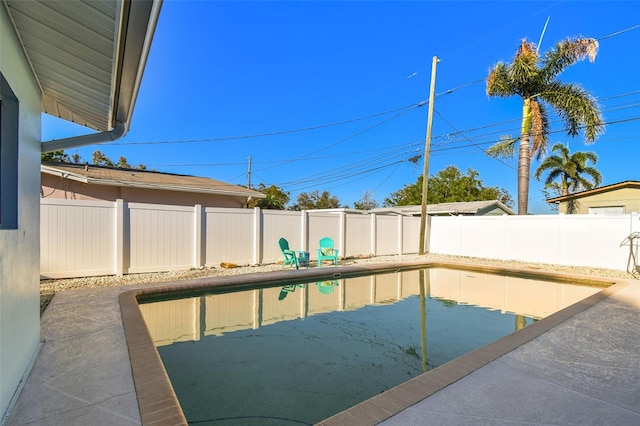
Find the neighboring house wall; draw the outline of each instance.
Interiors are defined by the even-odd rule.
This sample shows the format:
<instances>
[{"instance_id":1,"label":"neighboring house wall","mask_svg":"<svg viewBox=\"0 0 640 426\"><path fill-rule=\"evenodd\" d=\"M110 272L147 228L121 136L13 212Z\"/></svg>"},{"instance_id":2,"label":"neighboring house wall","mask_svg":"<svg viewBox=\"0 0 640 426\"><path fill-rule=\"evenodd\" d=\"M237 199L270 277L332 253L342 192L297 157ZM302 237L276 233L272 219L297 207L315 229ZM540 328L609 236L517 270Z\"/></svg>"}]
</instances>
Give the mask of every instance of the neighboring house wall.
<instances>
[{"instance_id":1,"label":"neighboring house wall","mask_svg":"<svg viewBox=\"0 0 640 426\"><path fill-rule=\"evenodd\" d=\"M590 214L590 208L619 207L623 207L622 213L627 213L640 212L640 188L622 188L609 191L576 198L577 204L577 214ZM567 213L568 206L568 202L564 201L559 203L559 213Z\"/></svg>"},{"instance_id":2,"label":"neighboring house wall","mask_svg":"<svg viewBox=\"0 0 640 426\"><path fill-rule=\"evenodd\" d=\"M479 209L475 216L501 216L507 214L505 211L500 208L496 206L496 207L486 210L480 210Z\"/></svg>"},{"instance_id":3,"label":"neighboring house wall","mask_svg":"<svg viewBox=\"0 0 640 426\"><path fill-rule=\"evenodd\" d=\"M164 204L186 206L192 206L198 204L204 207L218 207L241 208L245 206L247 197L239 196L198 193L192 193L177 191L148 189L131 187L113 186L94 184L87 184L42 173L41 178L41 198L56 199L91 200L113 201L120 199L129 202L134 202L154 204Z\"/></svg>"},{"instance_id":4,"label":"neighboring house wall","mask_svg":"<svg viewBox=\"0 0 640 426\"><path fill-rule=\"evenodd\" d=\"M17 181L1 181L2 191L14 190L17 183L17 229L0 229L0 421L4 415L23 376L27 371L39 344L39 215L40 207L38 195L39 190L41 97L40 93L5 10L0 5L0 70L19 102L18 131ZM1 144L10 142L2 139Z\"/></svg>"}]
</instances>

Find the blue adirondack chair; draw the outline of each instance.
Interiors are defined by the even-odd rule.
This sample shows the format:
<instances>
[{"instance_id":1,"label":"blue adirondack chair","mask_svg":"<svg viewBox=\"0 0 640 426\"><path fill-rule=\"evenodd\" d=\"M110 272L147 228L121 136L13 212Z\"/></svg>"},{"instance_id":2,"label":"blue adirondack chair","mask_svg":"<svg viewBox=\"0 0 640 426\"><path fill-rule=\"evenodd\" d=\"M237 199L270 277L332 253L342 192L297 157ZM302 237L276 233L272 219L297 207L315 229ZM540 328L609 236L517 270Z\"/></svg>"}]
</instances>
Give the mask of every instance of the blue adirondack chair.
<instances>
[{"instance_id":1,"label":"blue adirondack chair","mask_svg":"<svg viewBox=\"0 0 640 426\"><path fill-rule=\"evenodd\" d=\"M333 248L334 242L331 238L327 237L323 237L319 242L319 249L317 250L318 256L318 267L322 266L322 261L327 260L332 261L334 265L338 265L338 254L339 250Z\"/></svg>"},{"instance_id":2,"label":"blue adirondack chair","mask_svg":"<svg viewBox=\"0 0 640 426\"><path fill-rule=\"evenodd\" d=\"M292 250L289 249L289 242L284 238L279 239L279 245L282 253L284 257L283 266L295 266L297 270L301 266L308 266L309 262L309 253L304 251Z\"/></svg>"}]
</instances>

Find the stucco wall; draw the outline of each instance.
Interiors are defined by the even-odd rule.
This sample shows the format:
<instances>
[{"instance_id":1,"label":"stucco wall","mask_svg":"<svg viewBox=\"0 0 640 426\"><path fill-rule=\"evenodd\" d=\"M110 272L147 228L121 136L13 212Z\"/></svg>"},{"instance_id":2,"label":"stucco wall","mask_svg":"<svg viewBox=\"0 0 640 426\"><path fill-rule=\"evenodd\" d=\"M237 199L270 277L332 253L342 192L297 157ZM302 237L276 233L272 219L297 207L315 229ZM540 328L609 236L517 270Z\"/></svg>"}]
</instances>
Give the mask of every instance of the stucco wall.
<instances>
[{"instance_id":1,"label":"stucco wall","mask_svg":"<svg viewBox=\"0 0 640 426\"><path fill-rule=\"evenodd\" d=\"M188 193L176 191L123 187L89 184L69 180L43 173L41 177L41 197L46 198L61 199L115 201L121 199L126 202L133 202L185 206L192 206L198 204L204 207L218 207L241 208L246 204L246 197L195 193Z\"/></svg>"},{"instance_id":2,"label":"stucco wall","mask_svg":"<svg viewBox=\"0 0 640 426\"><path fill-rule=\"evenodd\" d=\"M577 214L588 214L591 207L611 207L624 206L624 213L628 214L635 212L640 213L640 188L622 188L578 198ZM559 208L559 213L567 213L568 202L561 202Z\"/></svg>"},{"instance_id":3,"label":"stucco wall","mask_svg":"<svg viewBox=\"0 0 640 426\"><path fill-rule=\"evenodd\" d=\"M12 398L36 351L39 341L39 204L41 109L41 96L30 69L23 55L4 7L0 7L0 70L19 101L18 194L18 230L0 230L0 419L5 414Z\"/></svg>"}]
</instances>

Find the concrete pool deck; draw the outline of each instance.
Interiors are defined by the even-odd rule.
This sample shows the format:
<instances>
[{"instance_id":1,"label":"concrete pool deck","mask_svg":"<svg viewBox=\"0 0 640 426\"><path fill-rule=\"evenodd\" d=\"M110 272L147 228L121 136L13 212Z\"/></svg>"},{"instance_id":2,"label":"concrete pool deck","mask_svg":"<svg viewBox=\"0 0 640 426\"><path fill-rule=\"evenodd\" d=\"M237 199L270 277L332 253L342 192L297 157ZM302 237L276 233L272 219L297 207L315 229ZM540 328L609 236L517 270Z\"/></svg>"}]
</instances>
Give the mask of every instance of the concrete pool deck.
<instances>
[{"instance_id":1,"label":"concrete pool deck","mask_svg":"<svg viewBox=\"0 0 640 426\"><path fill-rule=\"evenodd\" d=\"M633 280L615 280L618 284L522 330L324 421L326 425L378 424L532 424L598 425L603 424L640 425L640 282ZM128 309L118 303L121 294L160 286L144 284L131 286L67 291L58 293L42 317L42 347L6 425L127 425L144 424L162 425L183 424L183 419L175 416L174 397L163 392L167 384L152 377L144 384L147 366L135 362L133 353L144 345L128 346L122 319ZM233 285L264 280L265 274L252 274L243 276L164 283L162 287L196 287L211 281ZM282 281L315 272L306 270L269 273L270 279ZM393 263L394 269L418 263ZM135 385L131 364L139 374Z\"/></svg>"}]
</instances>

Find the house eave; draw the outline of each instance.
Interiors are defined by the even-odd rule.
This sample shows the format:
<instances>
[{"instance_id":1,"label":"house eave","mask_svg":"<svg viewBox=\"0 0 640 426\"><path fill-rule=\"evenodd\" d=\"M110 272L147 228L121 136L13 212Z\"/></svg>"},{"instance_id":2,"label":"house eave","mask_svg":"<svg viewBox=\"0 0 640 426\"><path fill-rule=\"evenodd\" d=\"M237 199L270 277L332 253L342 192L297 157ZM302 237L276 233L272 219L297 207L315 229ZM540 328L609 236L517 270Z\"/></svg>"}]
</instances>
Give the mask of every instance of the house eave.
<instances>
[{"instance_id":1,"label":"house eave","mask_svg":"<svg viewBox=\"0 0 640 426\"><path fill-rule=\"evenodd\" d=\"M128 131L163 0L102 0L98 2L74 1L46 1L0 0L9 17L42 96L41 112L69 121L99 132L71 138L61 138L43 143L40 150L46 152L112 141L125 135Z\"/></svg>"},{"instance_id":2,"label":"house eave","mask_svg":"<svg viewBox=\"0 0 640 426\"><path fill-rule=\"evenodd\" d=\"M243 191L238 191L215 189L177 185L168 185L139 182L135 182L113 179L104 179L94 178L44 165L41 165L41 172L51 175L56 176L85 184L136 188L145 189L161 190L218 195L258 198L267 198L264 194L254 191L250 193Z\"/></svg>"}]
</instances>

